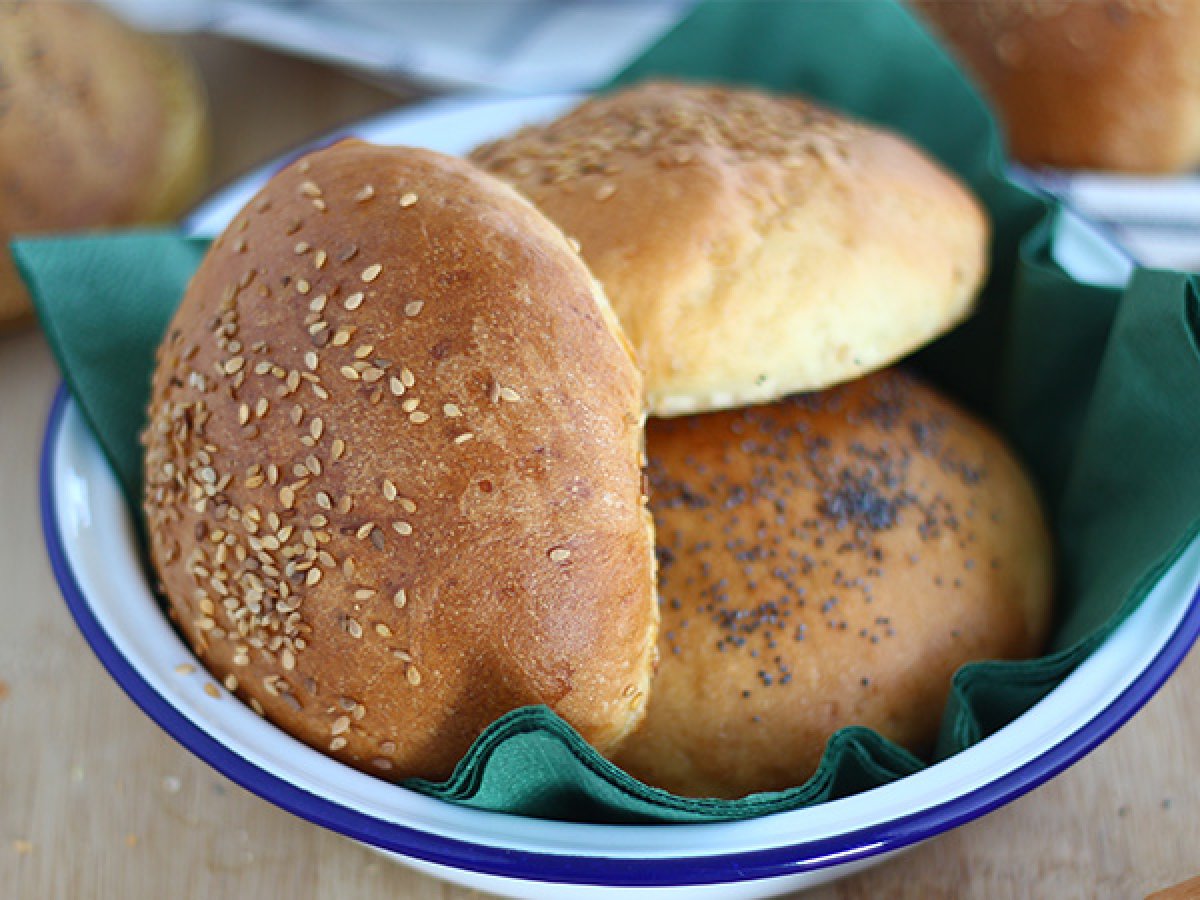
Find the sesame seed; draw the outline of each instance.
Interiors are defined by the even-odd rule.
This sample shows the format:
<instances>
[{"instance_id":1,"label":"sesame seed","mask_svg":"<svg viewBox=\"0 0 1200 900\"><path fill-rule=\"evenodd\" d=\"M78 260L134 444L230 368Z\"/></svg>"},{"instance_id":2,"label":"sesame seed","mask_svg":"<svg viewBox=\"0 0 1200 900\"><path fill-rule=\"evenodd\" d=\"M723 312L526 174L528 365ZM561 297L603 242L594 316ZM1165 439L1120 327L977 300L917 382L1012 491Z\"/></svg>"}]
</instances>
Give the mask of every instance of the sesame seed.
<instances>
[{"instance_id":1,"label":"sesame seed","mask_svg":"<svg viewBox=\"0 0 1200 900\"><path fill-rule=\"evenodd\" d=\"M265 416L269 409L269 401L267 397L262 397L257 402L255 406L255 413L257 417L261 418Z\"/></svg>"},{"instance_id":2,"label":"sesame seed","mask_svg":"<svg viewBox=\"0 0 1200 900\"><path fill-rule=\"evenodd\" d=\"M391 376L389 379L389 387L392 394L398 397L403 395L405 391L405 388L401 380L395 376Z\"/></svg>"},{"instance_id":3,"label":"sesame seed","mask_svg":"<svg viewBox=\"0 0 1200 900\"><path fill-rule=\"evenodd\" d=\"M281 503L285 509L290 509L294 506L295 500L295 493L292 487L284 485L279 491L279 498Z\"/></svg>"},{"instance_id":4,"label":"sesame seed","mask_svg":"<svg viewBox=\"0 0 1200 900\"><path fill-rule=\"evenodd\" d=\"M243 402L239 407L238 412L238 421L240 425L246 425L250 418L251 411L249 405Z\"/></svg>"},{"instance_id":5,"label":"sesame seed","mask_svg":"<svg viewBox=\"0 0 1200 900\"><path fill-rule=\"evenodd\" d=\"M330 751L335 752L341 750L347 745L347 741L344 737L338 736L331 741L329 747Z\"/></svg>"},{"instance_id":6,"label":"sesame seed","mask_svg":"<svg viewBox=\"0 0 1200 900\"><path fill-rule=\"evenodd\" d=\"M404 311L407 317L415 317L420 313L424 305L424 301L411 301L405 305Z\"/></svg>"},{"instance_id":7,"label":"sesame seed","mask_svg":"<svg viewBox=\"0 0 1200 900\"><path fill-rule=\"evenodd\" d=\"M366 383L371 384L377 382L383 377L385 373L383 369L371 366L362 370L362 380Z\"/></svg>"},{"instance_id":8,"label":"sesame seed","mask_svg":"<svg viewBox=\"0 0 1200 900\"><path fill-rule=\"evenodd\" d=\"M238 677L231 673L224 678L224 684L227 690L234 693L238 688Z\"/></svg>"},{"instance_id":9,"label":"sesame seed","mask_svg":"<svg viewBox=\"0 0 1200 900\"><path fill-rule=\"evenodd\" d=\"M402 410L406 412L413 412L420 404L420 399L417 397L410 397L403 401L401 405Z\"/></svg>"},{"instance_id":10,"label":"sesame seed","mask_svg":"<svg viewBox=\"0 0 1200 900\"><path fill-rule=\"evenodd\" d=\"M369 200L375 196L375 190L371 184L367 184L355 194L354 198L356 202L363 202Z\"/></svg>"},{"instance_id":11,"label":"sesame seed","mask_svg":"<svg viewBox=\"0 0 1200 900\"><path fill-rule=\"evenodd\" d=\"M571 555L570 550L562 547L552 549L549 553L549 557L551 561L558 563L565 562Z\"/></svg>"},{"instance_id":12,"label":"sesame seed","mask_svg":"<svg viewBox=\"0 0 1200 900\"><path fill-rule=\"evenodd\" d=\"M318 365L318 357L316 352L310 350L305 353L304 360L307 367L311 370L317 369Z\"/></svg>"},{"instance_id":13,"label":"sesame seed","mask_svg":"<svg viewBox=\"0 0 1200 900\"><path fill-rule=\"evenodd\" d=\"M351 721L349 716L340 716L331 724L331 734L336 736L344 733L349 730Z\"/></svg>"},{"instance_id":14,"label":"sesame seed","mask_svg":"<svg viewBox=\"0 0 1200 900\"><path fill-rule=\"evenodd\" d=\"M310 434L314 440L319 440L323 433L324 424L321 417L314 417L310 425Z\"/></svg>"},{"instance_id":15,"label":"sesame seed","mask_svg":"<svg viewBox=\"0 0 1200 900\"><path fill-rule=\"evenodd\" d=\"M382 491L384 496L389 502L394 501L397 497L397 490L393 482L389 479L385 479L382 486Z\"/></svg>"},{"instance_id":16,"label":"sesame seed","mask_svg":"<svg viewBox=\"0 0 1200 900\"><path fill-rule=\"evenodd\" d=\"M498 390L498 397L508 402L519 402L521 398L519 393L511 387L502 386Z\"/></svg>"},{"instance_id":17,"label":"sesame seed","mask_svg":"<svg viewBox=\"0 0 1200 900\"><path fill-rule=\"evenodd\" d=\"M364 292L355 292L347 297L343 304L346 309L352 311L358 309L362 304L364 300Z\"/></svg>"},{"instance_id":18,"label":"sesame seed","mask_svg":"<svg viewBox=\"0 0 1200 900\"><path fill-rule=\"evenodd\" d=\"M421 682L421 674L415 666L409 665L406 669L406 677L409 683L414 686L418 686Z\"/></svg>"},{"instance_id":19,"label":"sesame seed","mask_svg":"<svg viewBox=\"0 0 1200 900\"><path fill-rule=\"evenodd\" d=\"M223 369L226 374L233 375L239 372L243 368L245 361L244 357L238 356L229 359L224 364Z\"/></svg>"},{"instance_id":20,"label":"sesame seed","mask_svg":"<svg viewBox=\"0 0 1200 900\"><path fill-rule=\"evenodd\" d=\"M371 760L372 765L384 771L392 770L394 764L386 758L378 757Z\"/></svg>"},{"instance_id":21,"label":"sesame seed","mask_svg":"<svg viewBox=\"0 0 1200 900\"><path fill-rule=\"evenodd\" d=\"M404 608L407 602L407 597L405 589L402 588L397 590L393 596L393 603L396 608Z\"/></svg>"},{"instance_id":22,"label":"sesame seed","mask_svg":"<svg viewBox=\"0 0 1200 900\"><path fill-rule=\"evenodd\" d=\"M359 372L351 366L342 366L339 371L341 375L349 380L354 381L360 380Z\"/></svg>"},{"instance_id":23,"label":"sesame seed","mask_svg":"<svg viewBox=\"0 0 1200 900\"><path fill-rule=\"evenodd\" d=\"M374 597L377 593L374 589L368 588L359 588L354 591L355 599L362 600L368 600Z\"/></svg>"},{"instance_id":24,"label":"sesame seed","mask_svg":"<svg viewBox=\"0 0 1200 900\"><path fill-rule=\"evenodd\" d=\"M416 504L410 499L403 497L398 498L399 505L408 513L412 513L416 512L417 508Z\"/></svg>"},{"instance_id":25,"label":"sesame seed","mask_svg":"<svg viewBox=\"0 0 1200 900\"><path fill-rule=\"evenodd\" d=\"M194 674L196 671L195 665L188 663L182 663L177 665L176 665L174 670L177 674L186 675Z\"/></svg>"},{"instance_id":26,"label":"sesame seed","mask_svg":"<svg viewBox=\"0 0 1200 900\"><path fill-rule=\"evenodd\" d=\"M327 208L327 204L323 199L319 198L314 198L312 202L313 207L319 211L324 212Z\"/></svg>"},{"instance_id":27,"label":"sesame seed","mask_svg":"<svg viewBox=\"0 0 1200 900\"><path fill-rule=\"evenodd\" d=\"M446 417L451 418L460 417L462 414L460 409L455 403L445 403L443 406L443 412Z\"/></svg>"},{"instance_id":28,"label":"sesame seed","mask_svg":"<svg viewBox=\"0 0 1200 900\"><path fill-rule=\"evenodd\" d=\"M299 190L304 195L312 197L316 197L322 194L321 188L314 182L310 180L306 180L300 185Z\"/></svg>"},{"instance_id":29,"label":"sesame seed","mask_svg":"<svg viewBox=\"0 0 1200 900\"><path fill-rule=\"evenodd\" d=\"M303 295L307 295L311 290L311 284L305 279L302 278L297 280L296 288L298 292Z\"/></svg>"},{"instance_id":30,"label":"sesame seed","mask_svg":"<svg viewBox=\"0 0 1200 900\"><path fill-rule=\"evenodd\" d=\"M418 202L418 198L417 194L410 192L406 192L400 199L400 206L403 208L407 208L414 205Z\"/></svg>"},{"instance_id":31,"label":"sesame seed","mask_svg":"<svg viewBox=\"0 0 1200 900\"><path fill-rule=\"evenodd\" d=\"M345 440L339 438L332 441L331 454L334 461L338 461L344 456L346 448Z\"/></svg>"},{"instance_id":32,"label":"sesame seed","mask_svg":"<svg viewBox=\"0 0 1200 900\"><path fill-rule=\"evenodd\" d=\"M474 439L474 434L470 432L466 432L457 436L453 439L455 444L462 444Z\"/></svg>"},{"instance_id":33,"label":"sesame seed","mask_svg":"<svg viewBox=\"0 0 1200 900\"><path fill-rule=\"evenodd\" d=\"M374 627L375 632L382 637L389 637L393 634L391 630L385 623L377 623Z\"/></svg>"},{"instance_id":34,"label":"sesame seed","mask_svg":"<svg viewBox=\"0 0 1200 900\"><path fill-rule=\"evenodd\" d=\"M614 195L617 189L616 185L610 182L602 185L595 191L595 200L602 201L606 200Z\"/></svg>"},{"instance_id":35,"label":"sesame seed","mask_svg":"<svg viewBox=\"0 0 1200 900\"><path fill-rule=\"evenodd\" d=\"M341 326L335 333L331 341L334 346L343 346L348 344L354 330L346 326Z\"/></svg>"},{"instance_id":36,"label":"sesame seed","mask_svg":"<svg viewBox=\"0 0 1200 900\"><path fill-rule=\"evenodd\" d=\"M378 263L365 267L360 276L362 281L368 283L373 282L382 273L382 265Z\"/></svg>"},{"instance_id":37,"label":"sesame seed","mask_svg":"<svg viewBox=\"0 0 1200 900\"><path fill-rule=\"evenodd\" d=\"M220 699L220 692L216 684L212 682L206 682L203 687L204 692L210 697L214 699Z\"/></svg>"},{"instance_id":38,"label":"sesame seed","mask_svg":"<svg viewBox=\"0 0 1200 900\"><path fill-rule=\"evenodd\" d=\"M348 619L346 625L347 632L355 639L359 639L363 636L363 631L360 623L354 619Z\"/></svg>"},{"instance_id":39,"label":"sesame seed","mask_svg":"<svg viewBox=\"0 0 1200 900\"><path fill-rule=\"evenodd\" d=\"M370 356L374 349L374 345L366 344L364 345L360 345L354 352L354 357L359 360L363 360Z\"/></svg>"},{"instance_id":40,"label":"sesame seed","mask_svg":"<svg viewBox=\"0 0 1200 900\"><path fill-rule=\"evenodd\" d=\"M415 383L415 375L406 367L401 369L400 377L403 384L407 389L413 387Z\"/></svg>"},{"instance_id":41,"label":"sesame seed","mask_svg":"<svg viewBox=\"0 0 1200 900\"><path fill-rule=\"evenodd\" d=\"M327 260L327 254L325 250L318 250L314 257L314 264L317 269L323 269Z\"/></svg>"},{"instance_id":42,"label":"sesame seed","mask_svg":"<svg viewBox=\"0 0 1200 900\"><path fill-rule=\"evenodd\" d=\"M399 535L406 536L413 534L413 528L408 522L402 521L396 521L392 523L392 527Z\"/></svg>"},{"instance_id":43,"label":"sesame seed","mask_svg":"<svg viewBox=\"0 0 1200 900\"><path fill-rule=\"evenodd\" d=\"M321 580L322 574L322 570L315 567L308 571L305 580L306 585L310 587L314 586Z\"/></svg>"},{"instance_id":44,"label":"sesame seed","mask_svg":"<svg viewBox=\"0 0 1200 900\"><path fill-rule=\"evenodd\" d=\"M417 410L409 414L410 421L414 424L422 424L428 421L430 417L427 413Z\"/></svg>"}]
</instances>

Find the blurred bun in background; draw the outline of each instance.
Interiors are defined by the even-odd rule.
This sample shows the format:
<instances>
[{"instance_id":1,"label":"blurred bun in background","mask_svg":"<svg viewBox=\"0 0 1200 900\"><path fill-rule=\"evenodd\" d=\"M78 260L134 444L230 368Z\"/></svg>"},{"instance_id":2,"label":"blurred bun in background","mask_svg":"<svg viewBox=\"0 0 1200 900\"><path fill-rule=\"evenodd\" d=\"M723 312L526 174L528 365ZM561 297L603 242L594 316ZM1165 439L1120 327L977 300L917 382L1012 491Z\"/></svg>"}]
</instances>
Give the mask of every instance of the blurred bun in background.
<instances>
[{"instance_id":1,"label":"blurred bun in background","mask_svg":"<svg viewBox=\"0 0 1200 900\"><path fill-rule=\"evenodd\" d=\"M1066 168L1161 173L1184 170L1200 164L1200 4L1190 0L1107 0L1103 2L1065 2L1061 0L912 0L988 94L1006 128L1012 155L1022 163Z\"/></svg>"},{"instance_id":2,"label":"blurred bun in background","mask_svg":"<svg viewBox=\"0 0 1200 900\"><path fill-rule=\"evenodd\" d=\"M190 62L162 40L134 31L99 8L81 2L0 3L0 245L0 328L28 317L30 304L6 246L13 236L170 220L187 207L203 187L209 152L208 118L202 86Z\"/></svg>"}]
</instances>

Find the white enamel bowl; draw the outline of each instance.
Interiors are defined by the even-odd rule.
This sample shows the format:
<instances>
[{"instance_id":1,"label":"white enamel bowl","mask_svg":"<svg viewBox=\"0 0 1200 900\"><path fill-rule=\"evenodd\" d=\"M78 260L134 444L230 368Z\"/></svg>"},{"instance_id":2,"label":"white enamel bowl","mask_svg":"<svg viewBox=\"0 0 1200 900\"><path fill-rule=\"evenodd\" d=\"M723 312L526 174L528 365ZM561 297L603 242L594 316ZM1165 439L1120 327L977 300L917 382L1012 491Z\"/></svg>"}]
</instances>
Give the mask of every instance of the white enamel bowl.
<instances>
[{"instance_id":1,"label":"white enamel bowl","mask_svg":"<svg viewBox=\"0 0 1200 900\"><path fill-rule=\"evenodd\" d=\"M141 708L182 744L234 781L294 814L363 842L413 866L471 887L522 897L596 896L620 887L632 894L738 897L769 896L837 878L986 813L1035 787L1081 757L1112 733L1158 689L1200 633L1200 543L1192 547L1131 617L1065 682L1017 722L953 758L896 783L818 807L741 822L709 825L633 826L570 824L476 811L437 801L354 771L289 738L221 690L219 700L204 694L204 674L179 675L177 665L196 661L162 615L139 563L135 533L118 485L73 401L60 391L47 426L40 480L45 535L54 571L80 629L112 676ZM441 103L383 116L342 132L384 142L415 144L457 153L524 122L554 116L572 97ZM205 204L187 223L201 234L217 232L273 169L273 165L234 184ZM1095 279L1119 280L1125 274L1125 260L1083 230L1061 248Z\"/></svg>"}]
</instances>

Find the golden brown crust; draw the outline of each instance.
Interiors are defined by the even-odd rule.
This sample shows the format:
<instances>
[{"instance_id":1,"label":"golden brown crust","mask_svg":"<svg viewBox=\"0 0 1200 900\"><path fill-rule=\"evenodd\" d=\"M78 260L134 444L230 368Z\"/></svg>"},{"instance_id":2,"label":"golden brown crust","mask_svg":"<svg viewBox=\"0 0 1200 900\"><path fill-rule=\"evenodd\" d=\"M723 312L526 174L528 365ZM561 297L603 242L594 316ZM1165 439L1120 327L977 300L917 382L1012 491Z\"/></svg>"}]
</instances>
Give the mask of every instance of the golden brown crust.
<instances>
[{"instance_id":1,"label":"golden brown crust","mask_svg":"<svg viewBox=\"0 0 1200 900\"><path fill-rule=\"evenodd\" d=\"M0 3L0 168L5 174L0 190L0 322L28 313L29 301L8 253L7 242L12 236L166 220L176 215L193 199L203 182L208 154L207 118L202 88L189 62L162 41L131 30L93 4L61 2Z\"/></svg>"},{"instance_id":2,"label":"golden brown crust","mask_svg":"<svg viewBox=\"0 0 1200 900\"><path fill-rule=\"evenodd\" d=\"M948 329L967 315L986 268L987 224L979 205L955 179L896 136L839 117L803 100L721 88L652 84L588 101L552 124L532 127L476 150L471 158L515 185L582 247L583 256L603 284L644 368L651 414L670 415L771 400L798 390L819 389L886 365Z\"/></svg>"},{"instance_id":3,"label":"golden brown crust","mask_svg":"<svg viewBox=\"0 0 1200 900\"><path fill-rule=\"evenodd\" d=\"M647 438L651 495L660 558L661 658L646 718L615 760L641 779L684 795L730 797L799 785L814 771L827 738L843 725L863 724L920 753L931 749L954 670L971 659L1029 656L1043 645L1050 617L1051 559L1049 540L1032 488L1007 449L989 430L910 376L890 370L830 391L746 410L649 423Z\"/></svg>"},{"instance_id":4,"label":"golden brown crust","mask_svg":"<svg viewBox=\"0 0 1200 900\"><path fill-rule=\"evenodd\" d=\"M975 0L971 2L915 0L917 6L949 41L995 103L1007 129L1013 155L1024 163L1073 168L1155 173L1181 170L1200 164L1200 4L1170 0L1104 0L1100 2L1066 2L1062 0Z\"/></svg>"},{"instance_id":5,"label":"golden brown crust","mask_svg":"<svg viewBox=\"0 0 1200 900\"><path fill-rule=\"evenodd\" d=\"M286 731L340 759L390 777L445 777L477 734L500 714L526 704L547 703L602 751L611 750L642 714L656 648L652 531L641 491L641 382L632 358L611 327L602 293L560 232L510 188L461 161L426 151L345 141L279 173L236 219L202 262L160 351L147 434L145 506L153 559L180 628L211 670Z\"/></svg>"}]
</instances>

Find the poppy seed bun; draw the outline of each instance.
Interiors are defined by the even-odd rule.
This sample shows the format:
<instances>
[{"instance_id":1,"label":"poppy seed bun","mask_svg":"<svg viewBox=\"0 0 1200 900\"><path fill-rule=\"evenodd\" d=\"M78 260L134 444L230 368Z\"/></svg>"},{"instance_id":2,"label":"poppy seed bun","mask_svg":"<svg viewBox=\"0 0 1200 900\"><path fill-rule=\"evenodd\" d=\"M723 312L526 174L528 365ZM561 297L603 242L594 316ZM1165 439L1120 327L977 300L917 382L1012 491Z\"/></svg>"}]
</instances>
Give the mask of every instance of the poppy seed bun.
<instances>
[{"instance_id":1,"label":"poppy seed bun","mask_svg":"<svg viewBox=\"0 0 1200 900\"><path fill-rule=\"evenodd\" d=\"M931 750L954 671L970 659L1026 657L1037 652L1048 634L1052 549L1034 491L1011 454L992 432L920 382L892 369L832 390L753 409L650 423L647 434L651 496L660 557L661 661L645 719L615 760L636 777L683 795L730 797L800 785L814 772L828 737L844 725L866 725L919 754Z\"/></svg>"},{"instance_id":2,"label":"poppy seed bun","mask_svg":"<svg viewBox=\"0 0 1200 900\"><path fill-rule=\"evenodd\" d=\"M653 539L641 483L641 380L598 286L559 231L510 188L463 161L426 151L347 141L303 159L275 176L235 219L202 262L160 348L147 429L145 509L152 554L176 623L211 672L284 730L348 763L393 777L445 778L479 732L501 714L527 704L548 704L602 752L610 751L641 716L656 652Z\"/></svg>"},{"instance_id":3,"label":"poppy seed bun","mask_svg":"<svg viewBox=\"0 0 1200 900\"><path fill-rule=\"evenodd\" d=\"M513 183L580 245L593 274L601 281L644 369L650 414L671 415L769 401L793 392L825 388L887 365L949 329L968 314L985 271L989 228L981 208L959 182L898 136L842 118L802 100L714 87L650 84L590 100L556 121L476 149L472 159Z\"/></svg>"},{"instance_id":4,"label":"poppy seed bun","mask_svg":"<svg viewBox=\"0 0 1200 900\"><path fill-rule=\"evenodd\" d=\"M13 236L167 220L181 212L200 190L205 177L209 146L206 104L200 81L188 60L160 39L134 31L91 2L0 3L0 173L0 320L0 324L25 318L30 312L29 299L7 249Z\"/></svg>"}]
</instances>

